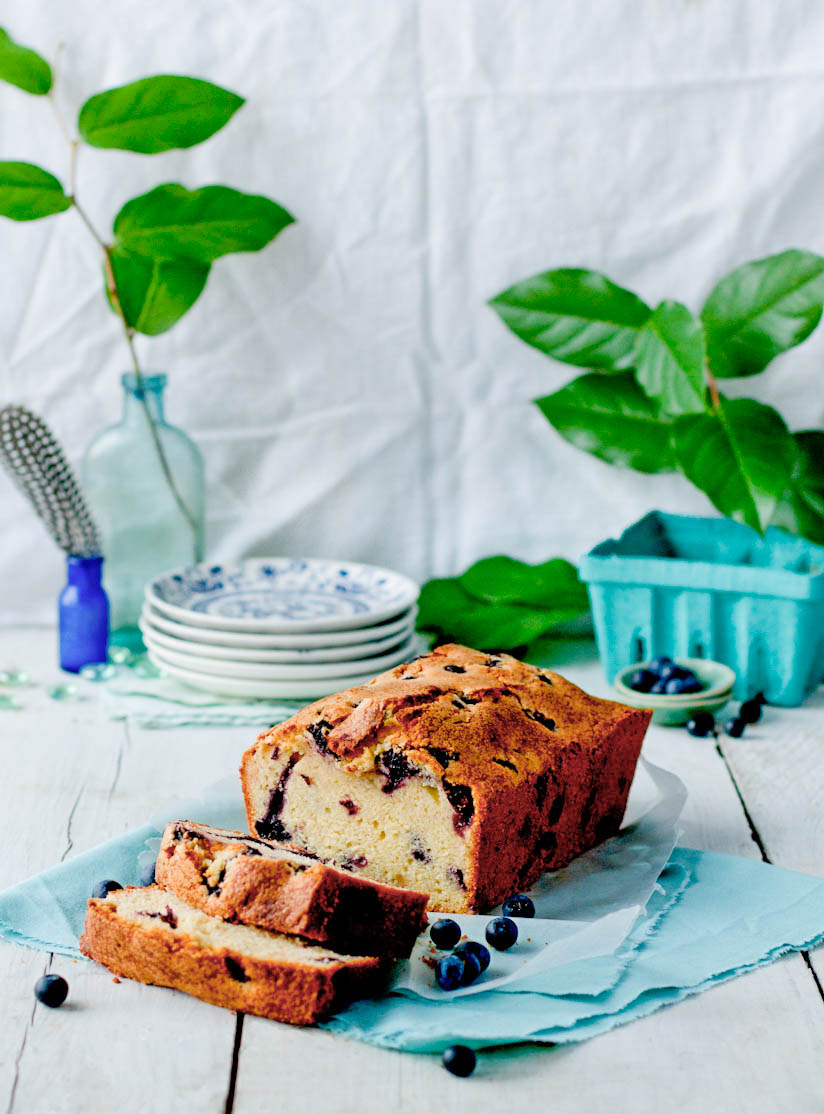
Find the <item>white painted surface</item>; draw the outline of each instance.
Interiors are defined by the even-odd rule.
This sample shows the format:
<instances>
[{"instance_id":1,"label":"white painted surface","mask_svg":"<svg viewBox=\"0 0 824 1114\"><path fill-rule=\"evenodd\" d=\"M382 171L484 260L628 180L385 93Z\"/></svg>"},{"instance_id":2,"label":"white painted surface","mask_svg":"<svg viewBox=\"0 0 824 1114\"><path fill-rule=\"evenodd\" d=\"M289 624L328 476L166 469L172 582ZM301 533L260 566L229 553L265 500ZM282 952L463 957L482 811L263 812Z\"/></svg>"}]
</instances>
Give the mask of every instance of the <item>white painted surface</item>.
<instances>
[{"instance_id":1,"label":"white painted surface","mask_svg":"<svg viewBox=\"0 0 824 1114\"><path fill-rule=\"evenodd\" d=\"M270 553L327 555L387 563L417 577L455 572L476 557L501 551L536 561L557 553L574 558L651 508L706 513L708 502L677 476L648 477L609 467L564 443L530 403L575 375L515 340L484 303L510 283L549 266L598 267L654 302L670 296L697 307L717 277L743 261L792 246L824 251L821 212L824 6L816 0L449 0L71 0L5 0L2 24L50 57L63 41L61 100L70 115L90 93L154 72L192 72L240 90L249 101L225 131L201 147L151 158L101 150L81 153L79 193L103 230L126 199L163 181L220 182L273 195L300 220L265 253L219 261L192 315L164 337L138 342L147 366L169 372L168 413L197 438L206 457L209 490L208 553L216 559ZM116 418L126 354L100 290L100 260L74 213L44 222L0 225L0 401L21 401L44 415L75 460L98 429ZM63 569L6 476L0 476L0 522L16 521L0 548L0 621L51 620ZM821 331L756 379L728 386L777 404L795 430L824 421ZM67 156L47 106L7 86L0 90L0 157L33 160L64 176Z\"/></svg>"},{"instance_id":2,"label":"white painted surface","mask_svg":"<svg viewBox=\"0 0 824 1114\"><path fill-rule=\"evenodd\" d=\"M477 1075L465 1082L446 1075L435 1057L385 1052L318 1031L296 1029L251 1017L244 1021L234 1114L425 1114L472 1114L486 1110L566 1114L700 1114L745 1110L750 1114L816 1114L824 1108L824 1002L802 957L794 956L575 1047L551 1049L526 1046L484 1053ZM0 1109L15 1114L142 1114L146 1111L223 1114L235 1034L235 1016L173 992L126 982L116 985L104 969L57 958L51 967L66 974L71 984L70 1005L53 1012L33 1004L32 984L49 963L47 955L0 945L3 1008L0 1012ZM15 852L0 859L1 887L138 825L171 794L187 795L234 769L250 735L245 729L134 731L103 720L96 702L60 705L35 688L21 693L26 711L0 714L3 830ZM820 773L821 761L812 741L824 728L824 707L819 696L798 712L768 709L763 723L725 750L769 854L779 864L824 874ZM676 730L651 729L645 748L651 759L678 772L691 793L684 816L684 844L755 857L759 854L728 771L713 745ZM0 636L0 663L24 665L40 682L54 678L52 632L19 630ZM606 689L596 665L584 664L565 669L570 677L594 691Z\"/></svg>"}]
</instances>

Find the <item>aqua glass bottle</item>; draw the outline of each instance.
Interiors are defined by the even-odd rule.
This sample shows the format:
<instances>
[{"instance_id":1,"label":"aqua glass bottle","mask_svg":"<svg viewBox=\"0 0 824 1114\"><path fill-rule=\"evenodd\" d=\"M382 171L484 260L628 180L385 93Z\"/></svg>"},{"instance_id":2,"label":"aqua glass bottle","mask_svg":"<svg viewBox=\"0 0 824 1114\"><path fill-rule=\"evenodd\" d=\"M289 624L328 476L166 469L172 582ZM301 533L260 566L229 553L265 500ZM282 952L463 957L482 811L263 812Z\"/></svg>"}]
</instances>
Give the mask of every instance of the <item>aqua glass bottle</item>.
<instances>
[{"instance_id":1,"label":"aqua glass bottle","mask_svg":"<svg viewBox=\"0 0 824 1114\"><path fill-rule=\"evenodd\" d=\"M143 647L138 624L146 584L161 572L177 566L189 565L202 559L204 526L204 475L202 458L196 444L181 430L165 421L162 394L167 380L164 374L123 374L124 407L122 420L98 434L88 447L83 464L84 489L100 530L105 561L104 581L111 608L111 643L139 650Z\"/></svg>"}]
</instances>

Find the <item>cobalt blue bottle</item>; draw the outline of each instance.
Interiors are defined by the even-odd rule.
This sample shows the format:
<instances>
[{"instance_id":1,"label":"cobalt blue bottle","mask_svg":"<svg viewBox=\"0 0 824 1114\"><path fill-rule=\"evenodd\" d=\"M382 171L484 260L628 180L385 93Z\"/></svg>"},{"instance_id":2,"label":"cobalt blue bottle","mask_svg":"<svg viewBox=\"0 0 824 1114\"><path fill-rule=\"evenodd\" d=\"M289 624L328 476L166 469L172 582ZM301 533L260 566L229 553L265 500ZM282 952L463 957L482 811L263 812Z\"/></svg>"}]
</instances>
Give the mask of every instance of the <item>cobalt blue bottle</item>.
<instances>
[{"instance_id":1,"label":"cobalt blue bottle","mask_svg":"<svg viewBox=\"0 0 824 1114\"><path fill-rule=\"evenodd\" d=\"M67 559L68 580L58 599L60 663L61 669L77 673L84 665L106 662L108 653L109 617L109 602L101 581L103 560L102 556L82 557L69 555Z\"/></svg>"}]
</instances>

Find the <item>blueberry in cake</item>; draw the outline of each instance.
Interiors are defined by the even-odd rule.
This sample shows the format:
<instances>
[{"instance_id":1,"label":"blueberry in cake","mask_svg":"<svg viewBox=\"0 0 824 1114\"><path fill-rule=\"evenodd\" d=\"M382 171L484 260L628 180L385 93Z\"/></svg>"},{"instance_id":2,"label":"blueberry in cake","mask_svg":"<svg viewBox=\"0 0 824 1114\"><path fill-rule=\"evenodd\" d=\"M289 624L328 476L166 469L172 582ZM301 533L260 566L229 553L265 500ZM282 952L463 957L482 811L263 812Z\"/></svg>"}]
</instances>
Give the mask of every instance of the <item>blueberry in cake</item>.
<instances>
[{"instance_id":1,"label":"blueberry in cake","mask_svg":"<svg viewBox=\"0 0 824 1114\"><path fill-rule=\"evenodd\" d=\"M241 774L250 831L267 841L287 842L359 876L428 894L430 910L483 912L618 831L651 712L593 698L557 674L532 667L504 654L490 655L456 645L444 645L409 664L399 666L364 684L316 702L260 736L243 757Z\"/></svg>"},{"instance_id":2,"label":"blueberry in cake","mask_svg":"<svg viewBox=\"0 0 824 1114\"><path fill-rule=\"evenodd\" d=\"M427 894L390 887L319 861L316 857L284 845L205 825L177 820L166 826L154 874L157 882L209 915L288 934L295 934L348 954L408 956L419 933L426 929Z\"/></svg>"}]
</instances>

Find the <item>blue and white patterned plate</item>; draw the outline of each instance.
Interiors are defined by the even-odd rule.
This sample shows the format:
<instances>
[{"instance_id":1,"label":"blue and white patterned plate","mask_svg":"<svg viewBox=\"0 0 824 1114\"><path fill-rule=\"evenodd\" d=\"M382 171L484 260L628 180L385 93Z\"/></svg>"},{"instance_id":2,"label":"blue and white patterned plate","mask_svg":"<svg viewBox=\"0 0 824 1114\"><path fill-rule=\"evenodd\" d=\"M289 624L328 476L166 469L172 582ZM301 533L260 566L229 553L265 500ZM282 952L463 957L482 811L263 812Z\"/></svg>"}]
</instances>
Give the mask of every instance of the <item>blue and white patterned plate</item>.
<instances>
[{"instance_id":1,"label":"blue and white patterned plate","mask_svg":"<svg viewBox=\"0 0 824 1114\"><path fill-rule=\"evenodd\" d=\"M243 632L294 633L314 631L335 631L370 627L404 611L417 599L419 588L411 579L389 570L369 565L312 558L271 558L216 565L202 564L165 573L146 587L146 599L158 610L191 626Z\"/></svg>"}]
</instances>

